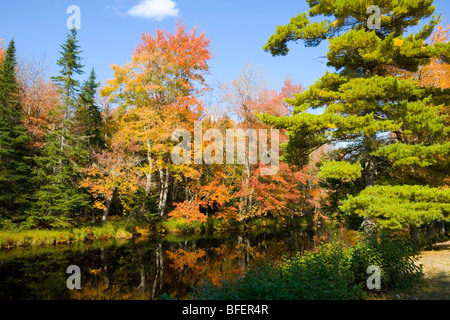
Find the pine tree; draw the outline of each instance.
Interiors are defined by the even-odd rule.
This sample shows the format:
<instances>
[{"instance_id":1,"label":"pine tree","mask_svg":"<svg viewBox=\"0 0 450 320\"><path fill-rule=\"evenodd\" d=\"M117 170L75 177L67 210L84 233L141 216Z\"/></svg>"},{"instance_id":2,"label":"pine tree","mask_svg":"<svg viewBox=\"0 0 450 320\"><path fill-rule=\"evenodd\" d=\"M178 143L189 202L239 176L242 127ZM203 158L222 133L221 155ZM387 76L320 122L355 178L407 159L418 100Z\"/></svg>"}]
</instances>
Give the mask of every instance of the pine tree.
<instances>
[{"instance_id":1,"label":"pine tree","mask_svg":"<svg viewBox=\"0 0 450 320\"><path fill-rule=\"evenodd\" d=\"M288 25L278 27L263 49L275 55L286 55L289 51L287 42L303 40L306 46L317 46L324 40L329 40L329 51L327 55L327 65L335 68L337 72L328 72L305 92L290 100L295 107L293 117L283 117L261 116L266 122L288 130L290 139L286 147L288 161L298 165L304 164L312 151L329 142L343 146L335 154L333 162L324 163L322 178L326 179L347 181L355 180L354 194L378 184L387 185L384 196L390 197L389 189L404 185L404 192L413 192L409 185L427 185L439 187L449 170L450 143L448 139L450 128L446 125L443 104L448 104L448 90L420 86L417 81L395 77L389 72L392 68L414 72L434 58L449 62L449 43L427 45L425 41L431 34L440 18L435 16L416 33L407 33L408 28L431 16L435 9L431 0L389 1L375 1L382 13L380 28L375 30L369 29L367 11L369 3L363 0L348 1L342 0L308 0L310 17L324 16L324 20L312 23L305 12L291 19ZM435 206L429 211L417 209L416 214L423 215L422 219L403 219L402 227L409 225L413 227L437 218L436 209L442 217L449 214L440 206ZM373 206L369 205L356 209L347 203L342 209L371 219L376 215L371 213ZM308 111L324 107L324 113L314 114ZM402 199L414 201L414 197L403 195ZM396 214L404 212L399 204ZM361 176L355 174L359 169ZM349 180L349 171L353 177ZM351 164L346 165L341 160Z\"/></svg>"},{"instance_id":2,"label":"pine tree","mask_svg":"<svg viewBox=\"0 0 450 320\"><path fill-rule=\"evenodd\" d=\"M0 67L0 214L10 215L26 208L28 203L28 199L27 192L30 185L30 179L31 175L29 151L27 147L30 141L23 123L23 115L19 97L19 86L16 76L16 53L14 40L11 40L7 49L5 58Z\"/></svg>"},{"instance_id":3,"label":"pine tree","mask_svg":"<svg viewBox=\"0 0 450 320\"><path fill-rule=\"evenodd\" d=\"M75 133L84 140L88 149L92 150L92 149L96 150L103 149L105 145L103 134L103 123L101 113L99 108L96 104L95 97L98 88L100 84L96 82L96 77L94 69L92 69L88 80L83 83L82 90L78 100L78 102L75 113Z\"/></svg>"}]
</instances>

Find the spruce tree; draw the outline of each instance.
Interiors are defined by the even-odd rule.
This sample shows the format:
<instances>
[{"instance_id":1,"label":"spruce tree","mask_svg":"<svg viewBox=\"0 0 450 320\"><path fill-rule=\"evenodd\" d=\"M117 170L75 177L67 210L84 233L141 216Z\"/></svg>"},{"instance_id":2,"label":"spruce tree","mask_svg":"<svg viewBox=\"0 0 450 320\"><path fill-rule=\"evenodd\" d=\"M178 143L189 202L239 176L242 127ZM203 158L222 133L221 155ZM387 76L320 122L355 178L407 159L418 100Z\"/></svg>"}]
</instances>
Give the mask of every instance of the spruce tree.
<instances>
[{"instance_id":1,"label":"spruce tree","mask_svg":"<svg viewBox=\"0 0 450 320\"><path fill-rule=\"evenodd\" d=\"M338 0L307 1L310 7L309 13L303 13L293 17L288 25L278 27L275 34L271 36L264 48L275 56L289 54L288 41L303 41L307 47L318 46L324 39L329 41L327 65L334 68L336 72L328 72L305 92L290 100L295 107L293 117L261 116L265 122L288 130L290 140L286 146L286 159L296 165L304 165L312 151L327 143L339 144L340 148L333 155L334 161L324 163L321 176L336 186L337 181L354 183L353 192L356 196L347 200L341 208L345 212L380 221L394 215L402 215L401 223L389 223L389 227L415 227L433 220L448 217L448 206L437 204L429 207L415 202L414 192L428 193L438 192L449 172L450 143L449 138L450 128L446 125L443 104L448 104L448 90L422 87L414 80L396 77L393 69L414 72L433 57L448 62L450 52L448 43L429 45L425 42L440 19L434 16L415 34L408 28L419 24L423 19L431 17L435 9L431 0L354 1ZM397 207L391 206L385 210L375 210L375 206L368 200L368 194L389 198L394 195L402 201L378 201L377 205L397 203ZM381 9L380 29L370 29L368 7L373 4ZM448 193L440 193L439 204L449 203ZM382 192L369 191L374 185L386 185ZM366 190L361 201L355 200L360 190ZM312 23L308 15L315 18L321 16L323 20ZM323 107L323 113L315 114L309 111ZM413 186L427 186L436 188L422 189ZM404 210L404 202L413 202ZM379 223L382 228L388 225Z\"/></svg>"},{"instance_id":2,"label":"spruce tree","mask_svg":"<svg viewBox=\"0 0 450 320\"><path fill-rule=\"evenodd\" d=\"M61 46L63 50L57 64L61 67L60 75L52 78L58 86L63 100L54 114L55 121L51 130L47 133L45 146L40 155L34 158L38 166L37 173L37 179L41 188L34 195L35 202L33 208L29 211L28 224L34 227L60 227L69 225L72 218L90 209L89 205L90 201L88 194L79 188L79 184L81 177L81 170L87 162L88 156L87 149L74 133L73 111L76 105L76 98L79 91L79 82L73 76L83 73L79 55L81 52L76 39L76 30L72 29L65 44Z\"/></svg>"},{"instance_id":3,"label":"spruce tree","mask_svg":"<svg viewBox=\"0 0 450 320\"><path fill-rule=\"evenodd\" d=\"M74 78L77 75L84 74L83 67L84 67L81 63L81 59L80 55L82 52L78 43L77 36L77 32L75 28L72 28L68 36L65 44L61 45L62 51L60 51L61 57L57 62L57 65L61 67L60 74L61 75L51 78L59 87L64 99L65 114L64 115L65 119L69 118L74 109L79 91L79 81Z\"/></svg>"},{"instance_id":4,"label":"spruce tree","mask_svg":"<svg viewBox=\"0 0 450 320\"><path fill-rule=\"evenodd\" d=\"M89 150L98 150L104 148L105 142L103 136L103 123L101 113L99 108L96 104L95 97L98 88L100 84L96 82L96 76L93 68L89 77L83 84L80 96L79 97L75 113L75 130L77 135L82 139Z\"/></svg>"},{"instance_id":5,"label":"spruce tree","mask_svg":"<svg viewBox=\"0 0 450 320\"><path fill-rule=\"evenodd\" d=\"M31 172L29 151L27 147L30 139L23 124L23 116L19 94L19 86L16 76L16 53L14 40L11 40L8 47L5 58L0 68L0 214L4 216L9 216L20 213L28 206L28 193L30 185Z\"/></svg>"},{"instance_id":6,"label":"spruce tree","mask_svg":"<svg viewBox=\"0 0 450 320\"><path fill-rule=\"evenodd\" d=\"M90 197L78 187L81 177L80 172L88 156L86 149L77 142L71 132L62 128L49 131L46 137L46 143L41 155L34 157L38 167L37 172L37 180L40 186L39 190L34 194L35 201L34 206L28 211L29 215L27 219L28 225L32 227L46 228L53 227L66 227L70 225L70 221L76 216L90 210ZM62 136L65 142L65 146L61 146Z\"/></svg>"}]
</instances>

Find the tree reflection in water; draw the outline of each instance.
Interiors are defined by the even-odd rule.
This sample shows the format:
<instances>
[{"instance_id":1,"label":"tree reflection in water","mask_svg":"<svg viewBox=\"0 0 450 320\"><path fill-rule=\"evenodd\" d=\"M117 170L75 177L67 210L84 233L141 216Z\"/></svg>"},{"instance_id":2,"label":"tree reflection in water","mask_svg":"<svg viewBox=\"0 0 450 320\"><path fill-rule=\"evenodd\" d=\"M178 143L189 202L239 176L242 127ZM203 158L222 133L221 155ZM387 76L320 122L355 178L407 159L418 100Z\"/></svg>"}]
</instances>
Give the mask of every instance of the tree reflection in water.
<instances>
[{"instance_id":1,"label":"tree reflection in water","mask_svg":"<svg viewBox=\"0 0 450 320\"><path fill-rule=\"evenodd\" d=\"M215 284L241 274L250 266L261 260L278 261L297 252L303 252L313 249L314 241L306 232L291 231L279 234L236 235L225 238L181 239L177 241L164 240L123 242L99 242L59 247L18 248L7 251L0 251L0 299L159 299L163 293L175 298L182 299L189 298L192 288L200 285L203 278ZM66 281L68 276L65 272L69 265L78 265L82 272L82 289L71 291L66 288Z\"/></svg>"}]
</instances>

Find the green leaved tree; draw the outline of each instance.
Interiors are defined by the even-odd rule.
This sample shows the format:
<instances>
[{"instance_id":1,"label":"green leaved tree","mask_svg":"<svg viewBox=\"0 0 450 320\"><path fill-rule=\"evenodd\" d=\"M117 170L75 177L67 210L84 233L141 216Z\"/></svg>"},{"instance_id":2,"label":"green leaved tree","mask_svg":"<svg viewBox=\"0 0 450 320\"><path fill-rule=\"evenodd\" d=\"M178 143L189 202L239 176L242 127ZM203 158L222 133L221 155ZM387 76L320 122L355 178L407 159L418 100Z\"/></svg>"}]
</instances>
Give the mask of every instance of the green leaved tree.
<instances>
[{"instance_id":1,"label":"green leaved tree","mask_svg":"<svg viewBox=\"0 0 450 320\"><path fill-rule=\"evenodd\" d=\"M442 43L430 45L426 41L439 21L439 17L431 17L435 9L432 0L393 0L387 1L347 0L309 0L310 12L297 15L287 25L278 27L275 34L271 36L264 48L275 56L289 54L288 42L303 41L307 47L315 47L325 40L329 40L329 50L327 54L327 65L334 68L336 72L328 72L306 91L289 101L295 107L293 116L285 117L261 116L265 122L288 130L290 140L286 146L286 160L297 165L304 164L313 150L325 144L335 144L340 148L332 154L333 162L324 163L320 177L328 181L354 182L351 193L357 195L362 190L381 184L387 186L376 196L387 197L399 188L404 188L405 192L412 192L410 185L431 186L431 192L438 192L449 172L450 142L448 138L450 129L445 123L444 104L448 104L448 89L421 87L416 80L399 78L391 74L392 69L414 72L434 58L449 62L449 43ZM430 222L438 217L434 212L417 210L417 214L424 215L421 219L399 219L400 224L390 223L390 227L416 226ZM372 212L374 206L359 207L357 212L348 204L340 208L347 213L361 214L369 227L374 217L379 222L385 218ZM372 3L380 9L380 27L373 30L370 23ZM396 210L398 215L409 214L414 206L402 209L402 201L397 201L398 207L391 206L389 210ZM407 29L418 24L425 19L429 19L418 32L414 33ZM434 206L434 210L440 210L443 216L448 217L447 206ZM323 108L323 112L316 114L309 111ZM323 18L313 23L310 18ZM379 227L389 226L378 222ZM404 197L413 201L414 197Z\"/></svg>"},{"instance_id":2,"label":"green leaved tree","mask_svg":"<svg viewBox=\"0 0 450 320\"><path fill-rule=\"evenodd\" d=\"M60 51L61 57L57 62L57 66L61 67L60 74L51 79L58 85L63 96L64 97L63 110L64 119L67 120L71 115L75 108L77 99L79 92L79 81L74 78L77 75L84 74L83 67L84 67L81 63L81 59L80 55L82 52L78 43L77 36L77 32L74 27L70 32L65 43L61 47L62 51Z\"/></svg>"},{"instance_id":3,"label":"green leaved tree","mask_svg":"<svg viewBox=\"0 0 450 320\"><path fill-rule=\"evenodd\" d=\"M0 67L0 216L8 216L15 215L28 206L28 190L30 186L31 171L29 150L27 147L30 141L23 123L23 115L19 95L19 86L16 76L16 53L14 40L11 40L7 49L5 58Z\"/></svg>"},{"instance_id":4,"label":"green leaved tree","mask_svg":"<svg viewBox=\"0 0 450 320\"><path fill-rule=\"evenodd\" d=\"M79 82L73 77L83 73L79 55L81 52L76 39L76 30L72 29L65 44L61 46L63 50L57 64L61 67L60 75L51 79L58 85L62 98L61 103L53 114L53 124L46 136L46 142L41 154L35 157L37 165L37 181L40 187L34 195L35 204L29 212L27 222L29 226L42 228L68 226L73 217L90 210L90 196L80 188L81 170L85 165L89 155L88 150L82 140L75 134L73 114L76 107L77 97L79 93Z\"/></svg>"},{"instance_id":5,"label":"green leaved tree","mask_svg":"<svg viewBox=\"0 0 450 320\"><path fill-rule=\"evenodd\" d=\"M103 123L102 117L100 109L97 105L95 97L100 83L96 83L96 75L93 68L89 77L83 84L76 108L74 119L75 133L82 139L89 150L99 150L104 148L105 146Z\"/></svg>"}]
</instances>

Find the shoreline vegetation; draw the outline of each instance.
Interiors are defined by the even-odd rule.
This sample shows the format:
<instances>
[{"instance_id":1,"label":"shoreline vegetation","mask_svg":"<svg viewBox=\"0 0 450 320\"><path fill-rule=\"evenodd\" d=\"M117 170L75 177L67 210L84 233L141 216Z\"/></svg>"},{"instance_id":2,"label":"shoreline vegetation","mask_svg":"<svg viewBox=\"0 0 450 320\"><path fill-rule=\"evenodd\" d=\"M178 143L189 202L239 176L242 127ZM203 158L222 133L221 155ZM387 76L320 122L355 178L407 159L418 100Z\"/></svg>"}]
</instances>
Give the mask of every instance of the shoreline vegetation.
<instances>
[{"instance_id":1,"label":"shoreline vegetation","mask_svg":"<svg viewBox=\"0 0 450 320\"><path fill-rule=\"evenodd\" d=\"M203 223L174 219L168 219L152 222L116 216L105 222L100 221L94 222L84 219L75 220L70 227L64 228L40 229L29 229L7 220L0 221L0 251L20 247L33 247L45 245L63 245L81 242L88 242L113 239L120 240L145 239L168 237L204 236L223 235L232 232L246 232L250 233L267 232L276 232L295 229L310 232L312 236L322 232L328 233L329 230L340 230L342 240L348 243L354 243L356 236L359 232L332 221L322 223L319 227L315 226L313 221L308 217L287 218L280 220L267 217L258 217L242 222L211 218ZM430 239L428 228L419 228L418 233L412 238L419 247L430 249L433 244L446 242L450 239L447 233L436 230ZM407 227L396 232L390 232L391 235L407 235L411 232Z\"/></svg>"},{"instance_id":2,"label":"shoreline vegetation","mask_svg":"<svg viewBox=\"0 0 450 320\"><path fill-rule=\"evenodd\" d=\"M98 223L78 223L81 225L70 228L52 229L45 229L41 230L35 229L21 229L11 225L6 229L0 229L0 250L18 247L30 247L44 245L62 245L80 242L89 242L99 240L107 240L111 239L124 240L129 240L137 238L147 239L153 237L158 237L170 235L178 236L195 235L221 234L232 231L246 230L253 232L260 230L268 230L275 231L287 227L287 223L280 224L273 219L255 219L244 225L224 223L217 219L211 219L205 224L183 222L178 220L164 220L152 225L145 222L139 222L120 218L109 221ZM292 220L289 225L293 225L304 226L304 222Z\"/></svg>"},{"instance_id":3,"label":"shoreline vegetation","mask_svg":"<svg viewBox=\"0 0 450 320\"><path fill-rule=\"evenodd\" d=\"M342 242L334 242L323 244L318 248L304 254L300 254L280 262L264 262L257 266L248 270L244 275L228 281L224 281L218 286L205 281L203 285L197 288L194 297L203 300L355 300L381 297L388 292L394 289L409 289L423 277L422 266L416 264L419 253L419 248L408 236L400 235L393 237L384 232L376 236L359 237L353 246L348 246ZM377 267L380 273L380 287L368 288L369 281L367 272L368 268L373 266Z\"/></svg>"},{"instance_id":4,"label":"shoreline vegetation","mask_svg":"<svg viewBox=\"0 0 450 320\"><path fill-rule=\"evenodd\" d=\"M365 236L360 232L339 228L331 224L323 228L329 227L328 239L322 238L318 247L310 251L277 261L263 261L246 271L244 275L215 285L205 282L194 290L192 298L197 299L294 299L397 299L421 296L416 288L430 287L430 280L426 272L432 266L417 263L423 261L423 256L434 255L435 262L440 252L425 250L427 243L423 241L418 243L413 240L406 230L394 234L389 232L379 231L376 237ZM0 230L0 258L11 258L11 254L19 257L45 253L49 250L89 250L96 247L125 245L133 241L151 241L155 239L179 241L188 237L203 237L224 235L230 232L274 232L286 230L312 230L304 220L296 219L280 223L273 219L256 219L240 227L222 223L217 219L212 219L204 224L193 225L174 220L164 220L150 226L148 222L142 222L112 216L110 221L95 223L78 221L77 226L69 229L43 230L21 230L14 227L10 230ZM382 286L380 290L366 290L367 268L371 265L380 266L382 274ZM445 296L445 292L434 285L430 290L435 300ZM433 239L435 243L442 242L449 239L442 236ZM448 252L442 250L443 260ZM324 278L332 280L323 282Z\"/></svg>"}]
</instances>

